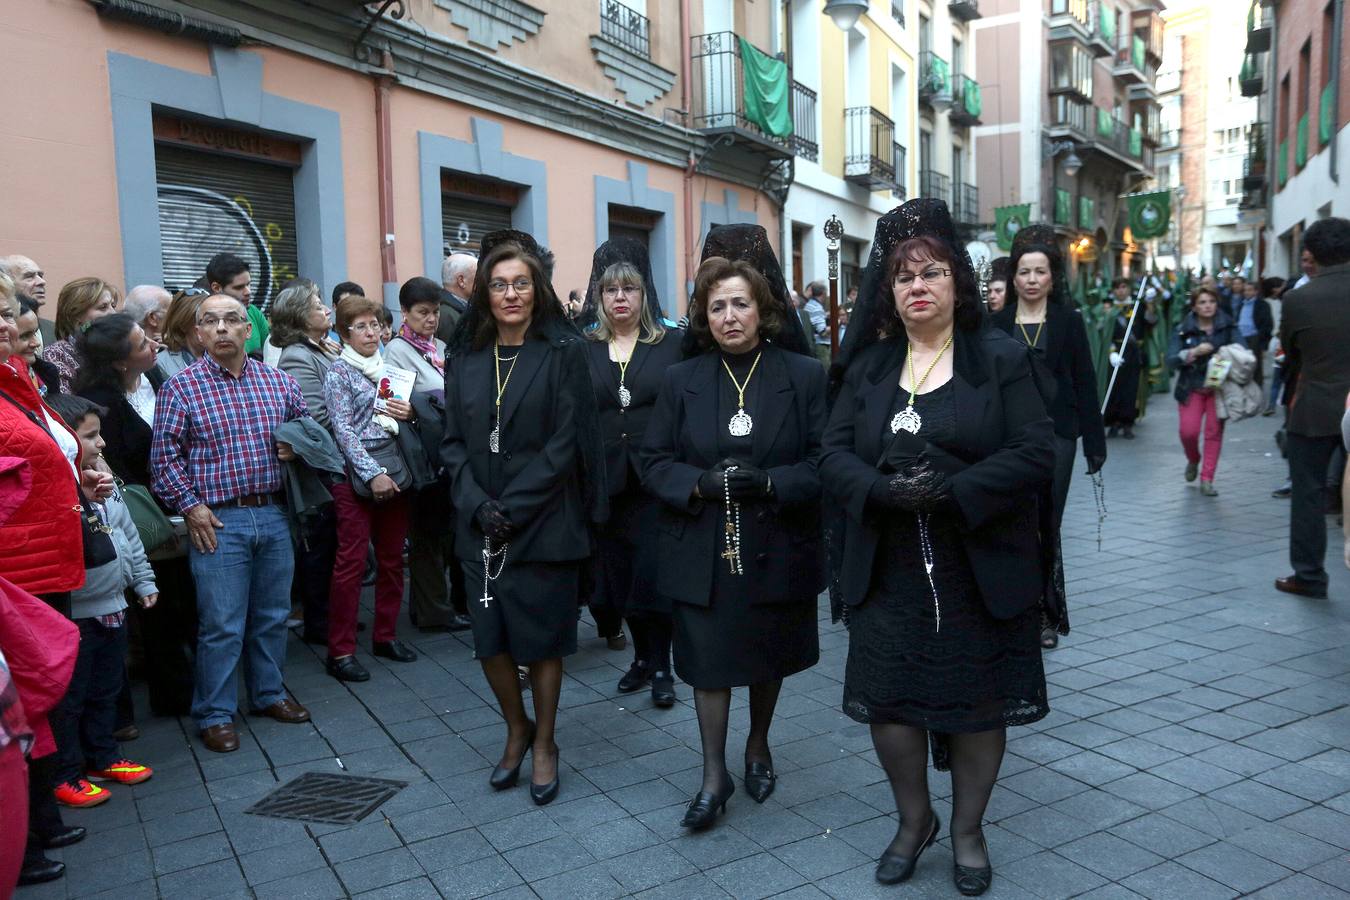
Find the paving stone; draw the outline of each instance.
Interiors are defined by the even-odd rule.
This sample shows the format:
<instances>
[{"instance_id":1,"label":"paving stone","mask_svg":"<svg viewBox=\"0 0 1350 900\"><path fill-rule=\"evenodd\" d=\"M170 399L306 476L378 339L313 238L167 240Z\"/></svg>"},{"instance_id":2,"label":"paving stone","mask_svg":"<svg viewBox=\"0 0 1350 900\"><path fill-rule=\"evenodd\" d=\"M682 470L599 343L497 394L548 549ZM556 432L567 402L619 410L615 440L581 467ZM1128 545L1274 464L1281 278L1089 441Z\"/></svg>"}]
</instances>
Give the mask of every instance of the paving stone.
<instances>
[{"instance_id":1,"label":"paving stone","mask_svg":"<svg viewBox=\"0 0 1350 900\"><path fill-rule=\"evenodd\" d=\"M772 852L774 856L791 867L808 881L815 882L874 860L834 834L821 834L779 847Z\"/></svg>"},{"instance_id":2,"label":"paving stone","mask_svg":"<svg viewBox=\"0 0 1350 900\"><path fill-rule=\"evenodd\" d=\"M1241 776L1194 758L1182 758L1150 768L1153 774L1201 793L1207 793L1239 780Z\"/></svg>"},{"instance_id":3,"label":"paving stone","mask_svg":"<svg viewBox=\"0 0 1350 900\"><path fill-rule=\"evenodd\" d=\"M1117 881L1137 872L1145 870L1163 862L1164 858L1105 832L1099 832L1069 843L1057 849L1058 853L1112 881Z\"/></svg>"},{"instance_id":4,"label":"paving stone","mask_svg":"<svg viewBox=\"0 0 1350 900\"><path fill-rule=\"evenodd\" d=\"M1297 874L1256 892L1252 897L1264 900L1342 900L1350 895L1340 890L1302 874Z\"/></svg>"},{"instance_id":5,"label":"paving stone","mask_svg":"<svg viewBox=\"0 0 1350 900\"><path fill-rule=\"evenodd\" d=\"M324 853L331 862L336 863L369 855L401 846L402 842L399 835L386 819L380 818L339 831L328 833L318 839Z\"/></svg>"},{"instance_id":6,"label":"paving stone","mask_svg":"<svg viewBox=\"0 0 1350 900\"><path fill-rule=\"evenodd\" d=\"M424 870L417 857L407 848L401 847L338 864L334 868L348 891L355 894L398 883L423 874Z\"/></svg>"},{"instance_id":7,"label":"paving stone","mask_svg":"<svg viewBox=\"0 0 1350 900\"><path fill-rule=\"evenodd\" d=\"M492 895L525 885L521 878L505 859L495 854L478 860L442 869L429 877L445 897L460 898L465 900Z\"/></svg>"},{"instance_id":8,"label":"paving stone","mask_svg":"<svg viewBox=\"0 0 1350 900\"><path fill-rule=\"evenodd\" d=\"M1273 821L1302 810L1311 805L1309 801L1269 786L1248 779L1214 790L1209 796L1252 815L1268 821Z\"/></svg>"},{"instance_id":9,"label":"paving stone","mask_svg":"<svg viewBox=\"0 0 1350 900\"><path fill-rule=\"evenodd\" d=\"M1109 833L1127 840L1134 844L1167 858L1176 857L1214 842L1215 838L1208 834L1188 826L1158 813L1151 813L1111 827Z\"/></svg>"},{"instance_id":10,"label":"paving stone","mask_svg":"<svg viewBox=\"0 0 1350 900\"><path fill-rule=\"evenodd\" d=\"M805 879L790 867L766 851L707 870L707 875L725 891L740 900L756 900L784 892L804 883Z\"/></svg>"},{"instance_id":11,"label":"paving stone","mask_svg":"<svg viewBox=\"0 0 1350 900\"><path fill-rule=\"evenodd\" d=\"M429 878L423 876L394 884L356 895L363 900L440 900L441 895Z\"/></svg>"},{"instance_id":12,"label":"paving stone","mask_svg":"<svg viewBox=\"0 0 1350 900\"><path fill-rule=\"evenodd\" d=\"M1247 894L1280 880L1291 874L1290 870L1250 852L1235 844L1219 842L1178 857L1176 861L1214 880Z\"/></svg>"},{"instance_id":13,"label":"paving stone","mask_svg":"<svg viewBox=\"0 0 1350 900\"><path fill-rule=\"evenodd\" d=\"M545 841L516 849L503 854L507 860L526 882L533 882L564 872L588 866L595 861L594 857L582 846L570 837L561 835Z\"/></svg>"},{"instance_id":14,"label":"paving stone","mask_svg":"<svg viewBox=\"0 0 1350 900\"><path fill-rule=\"evenodd\" d=\"M1041 896L1062 897L1074 896L1103 885L1107 880L1093 871L1048 850L999 867L995 877L1001 879L1005 878Z\"/></svg>"},{"instance_id":15,"label":"paving stone","mask_svg":"<svg viewBox=\"0 0 1350 900\"><path fill-rule=\"evenodd\" d=\"M1314 807L1278 820L1281 825L1340 847L1344 849L1350 849L1350 816L1322 807Z\"/></svg>"},{"instance_id":16,"label":"paving stone","mask_svg":"<svg viewBox=\"0 0 1350 900\"><path fill-rule=\"evenodd\" d=\"M1244 848L1266 859L1296 871L1302 871L1343 854L1344 850L1274 823L1264 823L1241 832L1230 839L1231 843Z\"/></svg>"},{"instance_id":17,"label":"paving stone","mask_svg":"<svg viewBox=\"0 0 1350 900\"><path fill-rule=\"evenodd\" d=\"M1287 763L1255 776L1254 780L1313 802L1321 802L1350 790L1350 779L1327 773L1311 766L1295 763Z\"/></svg>"},{"instance_id":18,"label":"paving stone","mask_svg":"<svg viewBox=\"0 0 1350 900\"><path fill-rule=\"evenodd\" d=\"M634 852L604 860L603 864L610 875L630 893L636 893L675 882L699 871L694 865L667 845L659 844Z\"/></svg>"},{"instance_id":19,"label":"paving stone","mask_svg":"<svg viewBox=\"0 0 1350 900\"><path fill-rule=\"evenodd\" d=\"M1239 896L1238 892L1223 884L1212 880L1175 862L1165 862L1151 869L1130 876L1122 882L1124 886L1146 897L1154 898L1165 897L1177 897L1189 900L1225 900Z\"/></svg>"}]
</instances>

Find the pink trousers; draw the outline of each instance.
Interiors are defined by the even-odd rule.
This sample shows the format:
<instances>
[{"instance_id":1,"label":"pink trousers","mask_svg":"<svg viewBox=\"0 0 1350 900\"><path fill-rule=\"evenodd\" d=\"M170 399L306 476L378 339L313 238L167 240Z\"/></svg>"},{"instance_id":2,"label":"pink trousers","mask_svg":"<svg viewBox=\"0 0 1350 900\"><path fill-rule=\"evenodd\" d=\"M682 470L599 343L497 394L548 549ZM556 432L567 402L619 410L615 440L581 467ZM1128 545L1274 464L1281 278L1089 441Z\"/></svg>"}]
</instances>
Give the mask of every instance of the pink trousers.
<instances>
[{"instance_id":1,"label":"pink trousers","mask_svg":"<svg viewBox=\"0 0 1350 900\"><path fill-rule=\"evenodd\" d=\"M1179 434L1188 462L1201 464L1200 480L1213 482L1221 450L1224 430L1224 421L1218 418L1215 395L1208 391L1193 391L1185 403L1179 404ZM1204 436L1203 459L1200 445L1200 438L1202 431Z\"/></svg>"}]
</instances>

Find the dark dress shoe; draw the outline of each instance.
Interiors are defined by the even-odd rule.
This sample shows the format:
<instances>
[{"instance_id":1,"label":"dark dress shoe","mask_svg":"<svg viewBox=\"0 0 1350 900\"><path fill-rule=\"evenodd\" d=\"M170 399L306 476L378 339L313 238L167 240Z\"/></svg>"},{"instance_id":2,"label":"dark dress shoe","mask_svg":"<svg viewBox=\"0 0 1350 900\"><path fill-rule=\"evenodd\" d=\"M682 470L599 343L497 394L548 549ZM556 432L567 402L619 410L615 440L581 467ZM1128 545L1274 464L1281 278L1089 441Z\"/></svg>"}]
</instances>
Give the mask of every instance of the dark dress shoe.
<instances>
[{"instance_id":1,"label":"dark dress shoe","mask_svg":"<svg viewBox=\"0 0 1350 900\"><path fill-rule=\"evenodd\" d=\"M472 626L472 621L469 615L457 613L452 615L446 626L446 630L452 632L460 632L470 630Z\"/></svg>"},{"instance_id":2,"label":"dark dress shoe","mask_svg":"<svg viewBox=\"0 0 1350 900\"><path fill-rule=\"evenodd\" d=\"M200 733L203 744L208 750L219 753L233 752L239 748L239 740L233 723L223 723L205 728Z\"/></svg>"},{"instance_id":3,"label":"dark dress shoe","mask_svg":"<svg viewBox=\"0 0 1350 900\"><path fill-rule=\"evenodd\" d=\"M668 671L657 671L652 674L651 683L651 692L653 705L660 708L672 708L677 699L674 689L674 680L672 674Z\"/></svg>"},{"instance_id":4,"label":"dark dress shoe","mask_svg":"<svg viewBox=\"0 0 1350 900\"><path fill-rule=\"evenodd\" d=\"M992 868L989 864L982 867L967 867L954 863L953 878L955 885L960 893L965 896L979 896L985 893L990 888L992 881ZM981 833L981 841L987 858L988 856L987 845Z\"/></svg>"},{"instance_id":5,"label":"dark dress shoe","mask_svg":"<svg viewBox=\"0 0 1350 900\"><path fill-rule=\"evenodd\" d=\"M57 849L72 845L84 839L88 833L83 826L68 826L59 831L44 837L42 842L44 849Z\"/></svg>"},{"instance_id":6,"label":"dark dress shoe","mask_svg":"<svg viewBox=\"0 0 1350 900\"><path fill-rule=\"evenodd\" d=\"M48 859L44 857L40 861L23 865L17 882L19 886L39 884L52 881L63 876L65 872L65 864L59 861Z\"/></svg>"},{"instance_id":7,"label":"dark dress shoe","mask_svg":"<svg viewBox=\"0 0 1350 900\"><path fill-rule=\"evenodd\" d=\"M940 820L936 812L930 809L932 827L926 839L922 842L913 856L908 857L889 851L882 855L875 872L875 879L882 884L896 884L908 880L913 874L922 853L936 841L940 826Z\"/></svg>"},{"instance_id":8,"label":"dark dress shoe","mask_svg":"<svg viewBox=\"0 0 1350 900\"><path fill-rule=\"evenodd\" d=\"M546 784L540 785L530 782L530 796L535 805L542 806L549 804L556 798L560 790L560 754L555 745L554 751L555 759L555 774L552 780Z\"/></svg>"},{"instance_id":9,"label":"dark dress shoe","mask_svg":"<svg viewBox=\"0 0 1350 900\"><path fill-rule=\"evenodd\" d=\"M309 711L290 697L283 697L282 699L263 709L254 711L254 715L269 717L279 722L290 724L302 723L311 720Z\"/></svg>"},{"instance_id":10,"label":"dark dress shoe","mask_svg":"<svg viewBox=\"0 0 1350 900\"><path fill-rule=\"evenodd\" d=\"M636 691L645 686L652 677L651 671L646 661L634 661L618 682L617 690L622 693L628 693Z\"/></svg>"},{"instance_id":11,"label":"dark dress shoe","mask_svg":"<svg viewBox=\"0 0 1350 900\"><path fill-rule=\"evenodd\" d=\"M417 653L397 639L386 642L373 642L372 649L375 656L389 659L398 662L414 662L418 657Z\"/></svg>"},{"instance_id":12,"label":"dark dress shoe","mask_svg":"<svg viewBox=\"0 0 1350 900\"><path fill-rule=\"evenodd\" d=\"M137 739L141 733L138 727L134 724L130 724L114 731L112 734L113 739L118 742L128 742Z\"/></svg>"},{"instance_id":13,"label":"dark dress shoe","mask_svg":"<svg viewBox=\"0 0 1350 900\"><path fill-rule=\"evenodd\" d=\"M326 670L329 675L341 681L348 682L364 682L369 680L370 674L357 660L354 656L346 656L335 659L330 657L326 661Z\"/></svg>"},{"instance_id":14,"label":"dark dress shoe","mask_svg":"<svg viewBox=\"0 0 1350 900\"><path fill-rule=\"evenodd\" d=\"M1283 592L1315 599L1327 599L1327 590L1323 587L1319 587L1299 579L1293 575L1277 578L1274 583L1276 589Z\"/></svg>"},{"instance_id":15,"label":"dark dress shoe","mask_svg":"<svg viewBox=\"0 0 1350 900\"><path fill-rule=\"evenodd\" d=\"M683 827L695 830L707 827L714 822L718 814L725 811L726 803L734 793L734 784L728 776L718 792L699 791L692 799L680 824Z\"/></svg>"},{"instance_id":16,"label":"dark dress shoe","mask_svg":"<svg viewBox=\"0 0 1350 900\"><path fill-rule=\"evenodd\" d=\"M773 792L776 785L776 777L771 766L756 762L746 764L744 783L747 792L753 800L762 804Z\"/></svg>"},{"instance_id":17,"label":"dark dress shoe","mask_svg":"<svg viewBox=\"0 0 1350 900\"><path fill-rule=\"evenodd\" d=\"M512 787L517 783L520 769L525 757L531 750L535 734L535 724L531 721L529 734L525 747L516 763L513 767L496 766L490 775L489 784L495 790L502 790Z\"/></svg>"}]
</instances>

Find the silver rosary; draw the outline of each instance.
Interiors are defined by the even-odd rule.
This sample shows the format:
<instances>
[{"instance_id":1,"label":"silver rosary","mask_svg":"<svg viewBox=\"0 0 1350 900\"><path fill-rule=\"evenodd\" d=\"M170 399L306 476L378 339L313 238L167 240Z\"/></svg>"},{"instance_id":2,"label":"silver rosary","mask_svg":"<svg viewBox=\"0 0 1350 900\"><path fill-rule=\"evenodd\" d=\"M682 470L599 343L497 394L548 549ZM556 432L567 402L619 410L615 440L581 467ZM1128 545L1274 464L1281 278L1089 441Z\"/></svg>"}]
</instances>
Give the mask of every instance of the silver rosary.
<instances>
[{"instance_id":1,"label":"silver rosary","mask_svg":"<svg viewBox=\"0 0 1350 900\"><path fill-rule=\"evenodd\" d=\"M478 599L483 607L487 608L493 598L490 589L490 583L498 579L503 572L509 542L504 542L497 551L492 549L492 540L486 536L481 554L483 560L484 578L483 596ZM495 574L491 572L493 560L497 560L497 570Z\"/></svg>"},{"instance_id":2,"label":"silver rosary","mask_svg":"<svg viewBox=\"0 0 1350 900\"><path fill-rule=\"evenodd\" d=\"M1107 510L1105 500L1104 478L1100 470L1091 474L1090 478L1092 482L1097 513L1097 545L1099 553L1102 547L1103 525L1107 515Z\"/></svg>"},{"instance_id":3,"label":"silver rosary","mask_svg":"<svg viewBox=\"0 0 1350 900\"><path fill-rule=\"evenodd\" d=\"M724 541L725 549L721 556L728 561L731 574L743 575L741 555L740 516L740 504L731 501L729 482L726 476L739 467L731 466L724 471L724 500L726 521Z\"/></svg>"},{"instance_id":4,"label":"silver rosary","mask_svg":"<svg viewBox=\"0 0 1350 900\"><path fill-rule=\"evenodd\" d=\"M929 513L916 513L921 547L921 553L926 573L934 599L935 623L935 632L940 632L941 617L937 591L933 577L934 562L933 549L930 538L928 528Z\"/></svg>"}]
</instances>

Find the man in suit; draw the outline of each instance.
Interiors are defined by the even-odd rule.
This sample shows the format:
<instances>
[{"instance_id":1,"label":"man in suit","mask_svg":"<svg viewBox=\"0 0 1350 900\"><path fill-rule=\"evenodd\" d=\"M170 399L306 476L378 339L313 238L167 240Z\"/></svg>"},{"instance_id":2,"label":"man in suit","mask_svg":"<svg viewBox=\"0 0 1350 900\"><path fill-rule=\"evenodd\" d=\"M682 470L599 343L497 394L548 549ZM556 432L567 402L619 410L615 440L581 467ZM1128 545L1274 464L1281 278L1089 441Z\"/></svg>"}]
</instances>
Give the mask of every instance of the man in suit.
<instances>
[{"instance_id":1,"label":"man in suit","mask_svg":"<svg viewBox=\"0 0 1350 900\"><path fill-rule=\"evenodd\" d=\"M1340 440L1340 424L1350 383L1350 291L1350 219L1326 218L1313 223L1304 234L1303 249L1317 265L1317 278L1284 296L1280 334L1287 365L1297 382L1289 404L1287 450L1292 482L1290 530L1290 556L1294 574L1275 580L1277 590L1318 599L1327 597L1328 576L1324 567L1327 533L1325 514L1327 508L1326 487L1328 466Z\"/></svg>"},{"instance_id":2,"label":"man in suit","mask_svg":"<svg viewBox=\"0 0 1350 900\"><path fill-rule=\"evenodd\" d=\"M436 337L449 344L455 328L468 307L468 299L472 293L477 267L477 259L472 254L457 252L446 257L442 265L441 281L440 314Z\"/></svg>"},{"instance_id":3,"label":"man in suit","mask_svg":"<svg viewBox=\"0 0 1350 900\"><path fill-rule=\"evenodd\" d=\"M1262 295L1261 282L1243 280L1241 294L1235 294L1229 308L1230 314L1236 323L1247 346L1256 356L1256 367L1254 371L1254 379L1258 385L1264 385L1263 374L1263 353L1270 343L1274 328L1273 312L1269 303Z\"/></svg>"}]
</instances>

